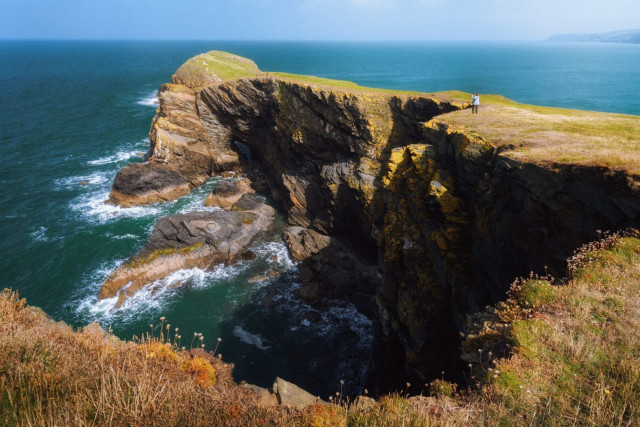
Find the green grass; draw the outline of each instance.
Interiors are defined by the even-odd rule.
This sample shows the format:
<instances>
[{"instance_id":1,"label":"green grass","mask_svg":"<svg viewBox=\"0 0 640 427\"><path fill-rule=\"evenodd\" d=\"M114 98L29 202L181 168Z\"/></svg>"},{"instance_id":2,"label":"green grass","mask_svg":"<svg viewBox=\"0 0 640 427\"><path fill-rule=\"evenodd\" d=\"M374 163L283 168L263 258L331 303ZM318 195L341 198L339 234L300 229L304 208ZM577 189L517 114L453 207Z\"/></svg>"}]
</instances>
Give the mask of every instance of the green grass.
<instances>
[{"instance_id":1,"label":"green grass","mask_svg":"<svg viewBox=\"0 0 640 427\"><path fill-rule=\"evenodd\" d=\"M319 77L277 72L269 72L267 75L290 81L339 89L345 89L351 92L360 92L386 94L409 95L423 95L424 93L416 91L399 90L374 88L361 86L353 82L344 80L338 80Z\"/></svg>"},{"instance_id":2,"label":"green grass","mask_svg":"<svg viewBox=\"0 0 640 427\"><path fill-rule=\"evenodd\" d=\"M466 133L473 136L481 136L496 146L505 146L511 149L504 154L519 160L539 163L550 162L596 166L602 166L626 171L633 174L640 174L640 154L637 148L640 143L640 116L606 113L522 104L513 101L499 95L481 95L479 114L474 115L468 110L458 111L440 116L438 119L450 125L460 127ZM458 101L469 101L471 94L456 91L442 93Z\"/></svg>"},{"instance_id":3,"label":"green grass","mask_svg":"<svg viewBox=\"0 0 640 427\"><path fill-rule=\"evenodd\" d=\"M239 56L224 52L218 51L212 51L194 57L185 62L176 72L173 77L173 82L185 85L191 87L205 86L213 82L256 76L262 73L253 61Z\"/></svg>"},{"instance_id":4,"label":"green grass","mask_svg":"<svg viewBox=\"0 0 640 427\"><path fill-rule=\"evenodd\" d=\"M554 287L540 280L524 281L515 293L525 318L511 322L511 333L514 355L497 363L494 369L500 372L487 390L499 397L501 403L493 409L499 413L508 415L518 425L519 421L536 424L559 424L566 423L584 425L636 424L640 419L640 299L640 240L636 238L622 238L609 248L589 253L566 286ZM518 399L509 400L504 397L515 391Z\"/></svg>"}]
</instances>

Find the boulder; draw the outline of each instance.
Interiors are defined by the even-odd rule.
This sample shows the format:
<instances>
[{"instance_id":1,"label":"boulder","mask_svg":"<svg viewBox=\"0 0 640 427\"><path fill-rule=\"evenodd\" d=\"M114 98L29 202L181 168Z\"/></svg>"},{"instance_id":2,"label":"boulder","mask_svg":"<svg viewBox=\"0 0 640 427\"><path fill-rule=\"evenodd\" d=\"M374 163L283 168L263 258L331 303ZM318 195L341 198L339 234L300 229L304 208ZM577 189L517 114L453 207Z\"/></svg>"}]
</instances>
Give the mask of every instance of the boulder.
<instances>
[{"instance_id":1,"label":"boulder","mask_svg":"<svg viewBox=\"0 0 640 427\"><path fill-rule=\"evenodd\" d=\"M256 406L261 407L270 407L278 405L278 400L275 394L271 390L251 384L246 383L242 382L239 386L248 389L252 391L257 395L257 399Z\"/></svg>"},{"instance_id":2,"label":"boulder","mask_svg":"<svg viewBox=\"0 0 640 427\"><path fill-rule=\"evenodd\" d=\"M124 207L149 204L174 200L190 193L191 190L189 184L178 170L166 164L151 162L144 163L133 163L122 168L116 175L107 203L118 205Z\"/></svg>"},{"instance_id":3,"label":"boulder","mask_svg":"<svg viewBox=\"0 0 640 427\"><path fill-rule=\"evenodd\" d=\"M178 270L192 268L210 268L221 263L234 263L243 258L248 246L259 233L268 230L275 218L275 211L272 207L260 202L252 196L246 194L233 206L231 211L200 211L163 217L159 219L149 239L140 251L112 273L104 284L98 296L100 300L118 296L117 307L144 287L157 280L161 279Z\"/></svg>"},{"instance_id":4,"label":"boulder","mask_svg":"<svg viewBox=\"0 0 640 427\"><path fill-rule=\"evenodd\" d=\"M283 406L288 406L300 408L303 408L310 405L321 403L326 403L304 390L294 384L277 377L273 385L273 391L277 398L279 404Z\"/></svg>"},{"instance_id":5,"label":"boulder","mask_svg":"<svg viewBox=\"0 0 640 427\"><path fill-rule=\"evenodd\" d=\"M289 249L293 258L298 261L307 259L331 245L331 237L319 233L313 230L297 226L290 226L284 231L283 238Z\"/></svg>"},{"instance_id":6,"label":"boulder","mask_svg":"<svg viewBox=\"0 0 640 427\"><path fill-rule=\"evenodd\" d=\"M217 185L207 197L204 202L204 206L217 206L223 209L228 210L246 194L252 194L256 192L251 188L251 184L250 180L245 178L239 181L225 180L220 181Z\"/></svg>"}]
</instances>

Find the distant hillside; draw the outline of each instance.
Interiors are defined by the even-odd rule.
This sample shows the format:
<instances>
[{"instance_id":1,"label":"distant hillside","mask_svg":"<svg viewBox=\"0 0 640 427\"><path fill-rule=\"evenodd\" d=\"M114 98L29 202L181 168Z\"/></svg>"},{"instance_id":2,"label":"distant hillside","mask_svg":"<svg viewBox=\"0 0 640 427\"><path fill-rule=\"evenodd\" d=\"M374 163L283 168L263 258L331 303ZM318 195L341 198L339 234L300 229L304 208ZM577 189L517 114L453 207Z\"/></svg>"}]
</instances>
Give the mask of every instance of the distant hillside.
<instances>
[{"instance_id":1,"label":"distant hillside","mask_svg":"<svg viewBox=\"0 0 640 427\"><path fill-rule=\"evenodd\" d=\"M624 30L604 33L582 34L563 34L551 36L548 40L551 41L566 41L589 42L629 43L633 43L640 44L640 29L633 30Z\"/></svg>"}]
</instances>

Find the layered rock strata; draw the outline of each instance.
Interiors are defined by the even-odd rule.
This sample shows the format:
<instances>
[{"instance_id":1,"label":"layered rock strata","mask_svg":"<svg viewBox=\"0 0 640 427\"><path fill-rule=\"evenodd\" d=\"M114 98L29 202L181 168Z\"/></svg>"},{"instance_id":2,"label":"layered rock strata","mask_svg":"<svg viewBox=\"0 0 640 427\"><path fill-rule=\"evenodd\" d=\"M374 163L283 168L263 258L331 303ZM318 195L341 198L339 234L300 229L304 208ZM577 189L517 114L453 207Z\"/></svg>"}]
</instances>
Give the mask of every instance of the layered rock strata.
<instances>
[{"instance_id":1,"label":"layered rock strata","mask_svg":"<svg viewBox=\"0 0 640 427\"><path fill-rule=\"evenodd\" d=\"M119 205L125 207L150 204L167 201L174 200L190 193L191 187L178 170L169 165L152 162L132 163L120 170L115 177L109 197L108 203Z\"/></svg>"},{"instance_id":2,"label":"layered rock strata","mask_svg":"<svg viewBox=\"0 0 640 427\"><path fill-rule=\"evenodd\" d=\"M138 253L113 272L104 284L99 294L99 299L110 298L118 296L117 307L144 287L157 280L161 279L178 270L198 267L204 269L210 268L221 263L230 264L242 259L247 253L248 246L259 233L267 230L276 218L274 209L249 195L244 195L233 207L231 211L204 211L168 216L159 219L147 243Z\"/></svg>"},{"instance_id":3,"label":"layered rock strata","mask_svg":"<svg viewBox=\"0 0 640 427\"><path fill-rule=\"evenodd\" d=\"M233 141L240 141L251 149L252 159L265 178L272 195L287 211L290 226L284 237L294 257L301 261L302 294L310 300L337 295L353 300L360 294L374 300L375 330L371 382L376 391L404 388L407 381L418 385L444 374L454 380L459 369L460 334L465 332L466 315L502 298L514 278L530 272L564 274L565 260L577 246L597 238L597 231L632 226L640 222L639 178L598 167L525 163L506 157L501 150L479 136L468 135L435 118L440 115L467 106L426 95L402 95L318 85L298 80L257 75L212 82L186 79L162 86L159 110L151 128L151 161L172 165L192 184L213 173L243 168L243 159L235 150Z\"/></svg>"}]
</instances>

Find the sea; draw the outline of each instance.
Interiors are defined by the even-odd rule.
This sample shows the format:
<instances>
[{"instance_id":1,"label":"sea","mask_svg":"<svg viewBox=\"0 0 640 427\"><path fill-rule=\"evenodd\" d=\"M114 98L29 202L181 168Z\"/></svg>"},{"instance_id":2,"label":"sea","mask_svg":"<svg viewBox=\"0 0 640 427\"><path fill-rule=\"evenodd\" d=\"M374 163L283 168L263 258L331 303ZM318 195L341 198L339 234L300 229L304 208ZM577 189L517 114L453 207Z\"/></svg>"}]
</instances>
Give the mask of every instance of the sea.
<instances>
[{"instance_id":1,"label":"sea","mask_svg":"<svg viewBox=\"0 0 640 427\"><path fill-rule=\"evenodd\" d=\"M117 310L113 300L97 301L98 290L110 273L144 245L158 217L201 209L203 200L221 178L214 178L179 201L125 209L104 204L116 172L127 163L143 161L149 148L148 131L158 103L156 91L188 57L211 50L223 50L253 59L263 71L280 71L353 81L363 86L431 92L446 90L500 94L522 103L640 115L640 45L622 44L528 42L423 42L400 43L157 41L0 41L0 287L13 289L54 318L78 327L96 321L119 337L129 339L149 332L158 337L161 316L169 323L173 341L180 334L180 346L190 348L201 344L194 334L203 333L205 347L235 365L234 378L267 387L278 375L326 399L340 390L353 394L362 391L372 337L372 322L348 303L333 300L313 308L295 297L300 284L297 269L280 237L287 216L280 210L273 230L253 243L254 260L204 271L196 269L177 272L162 282L156 292L142 292ZM174 289L170 285L179 281L184 284Z\"/></svg>"}]
</instances>

